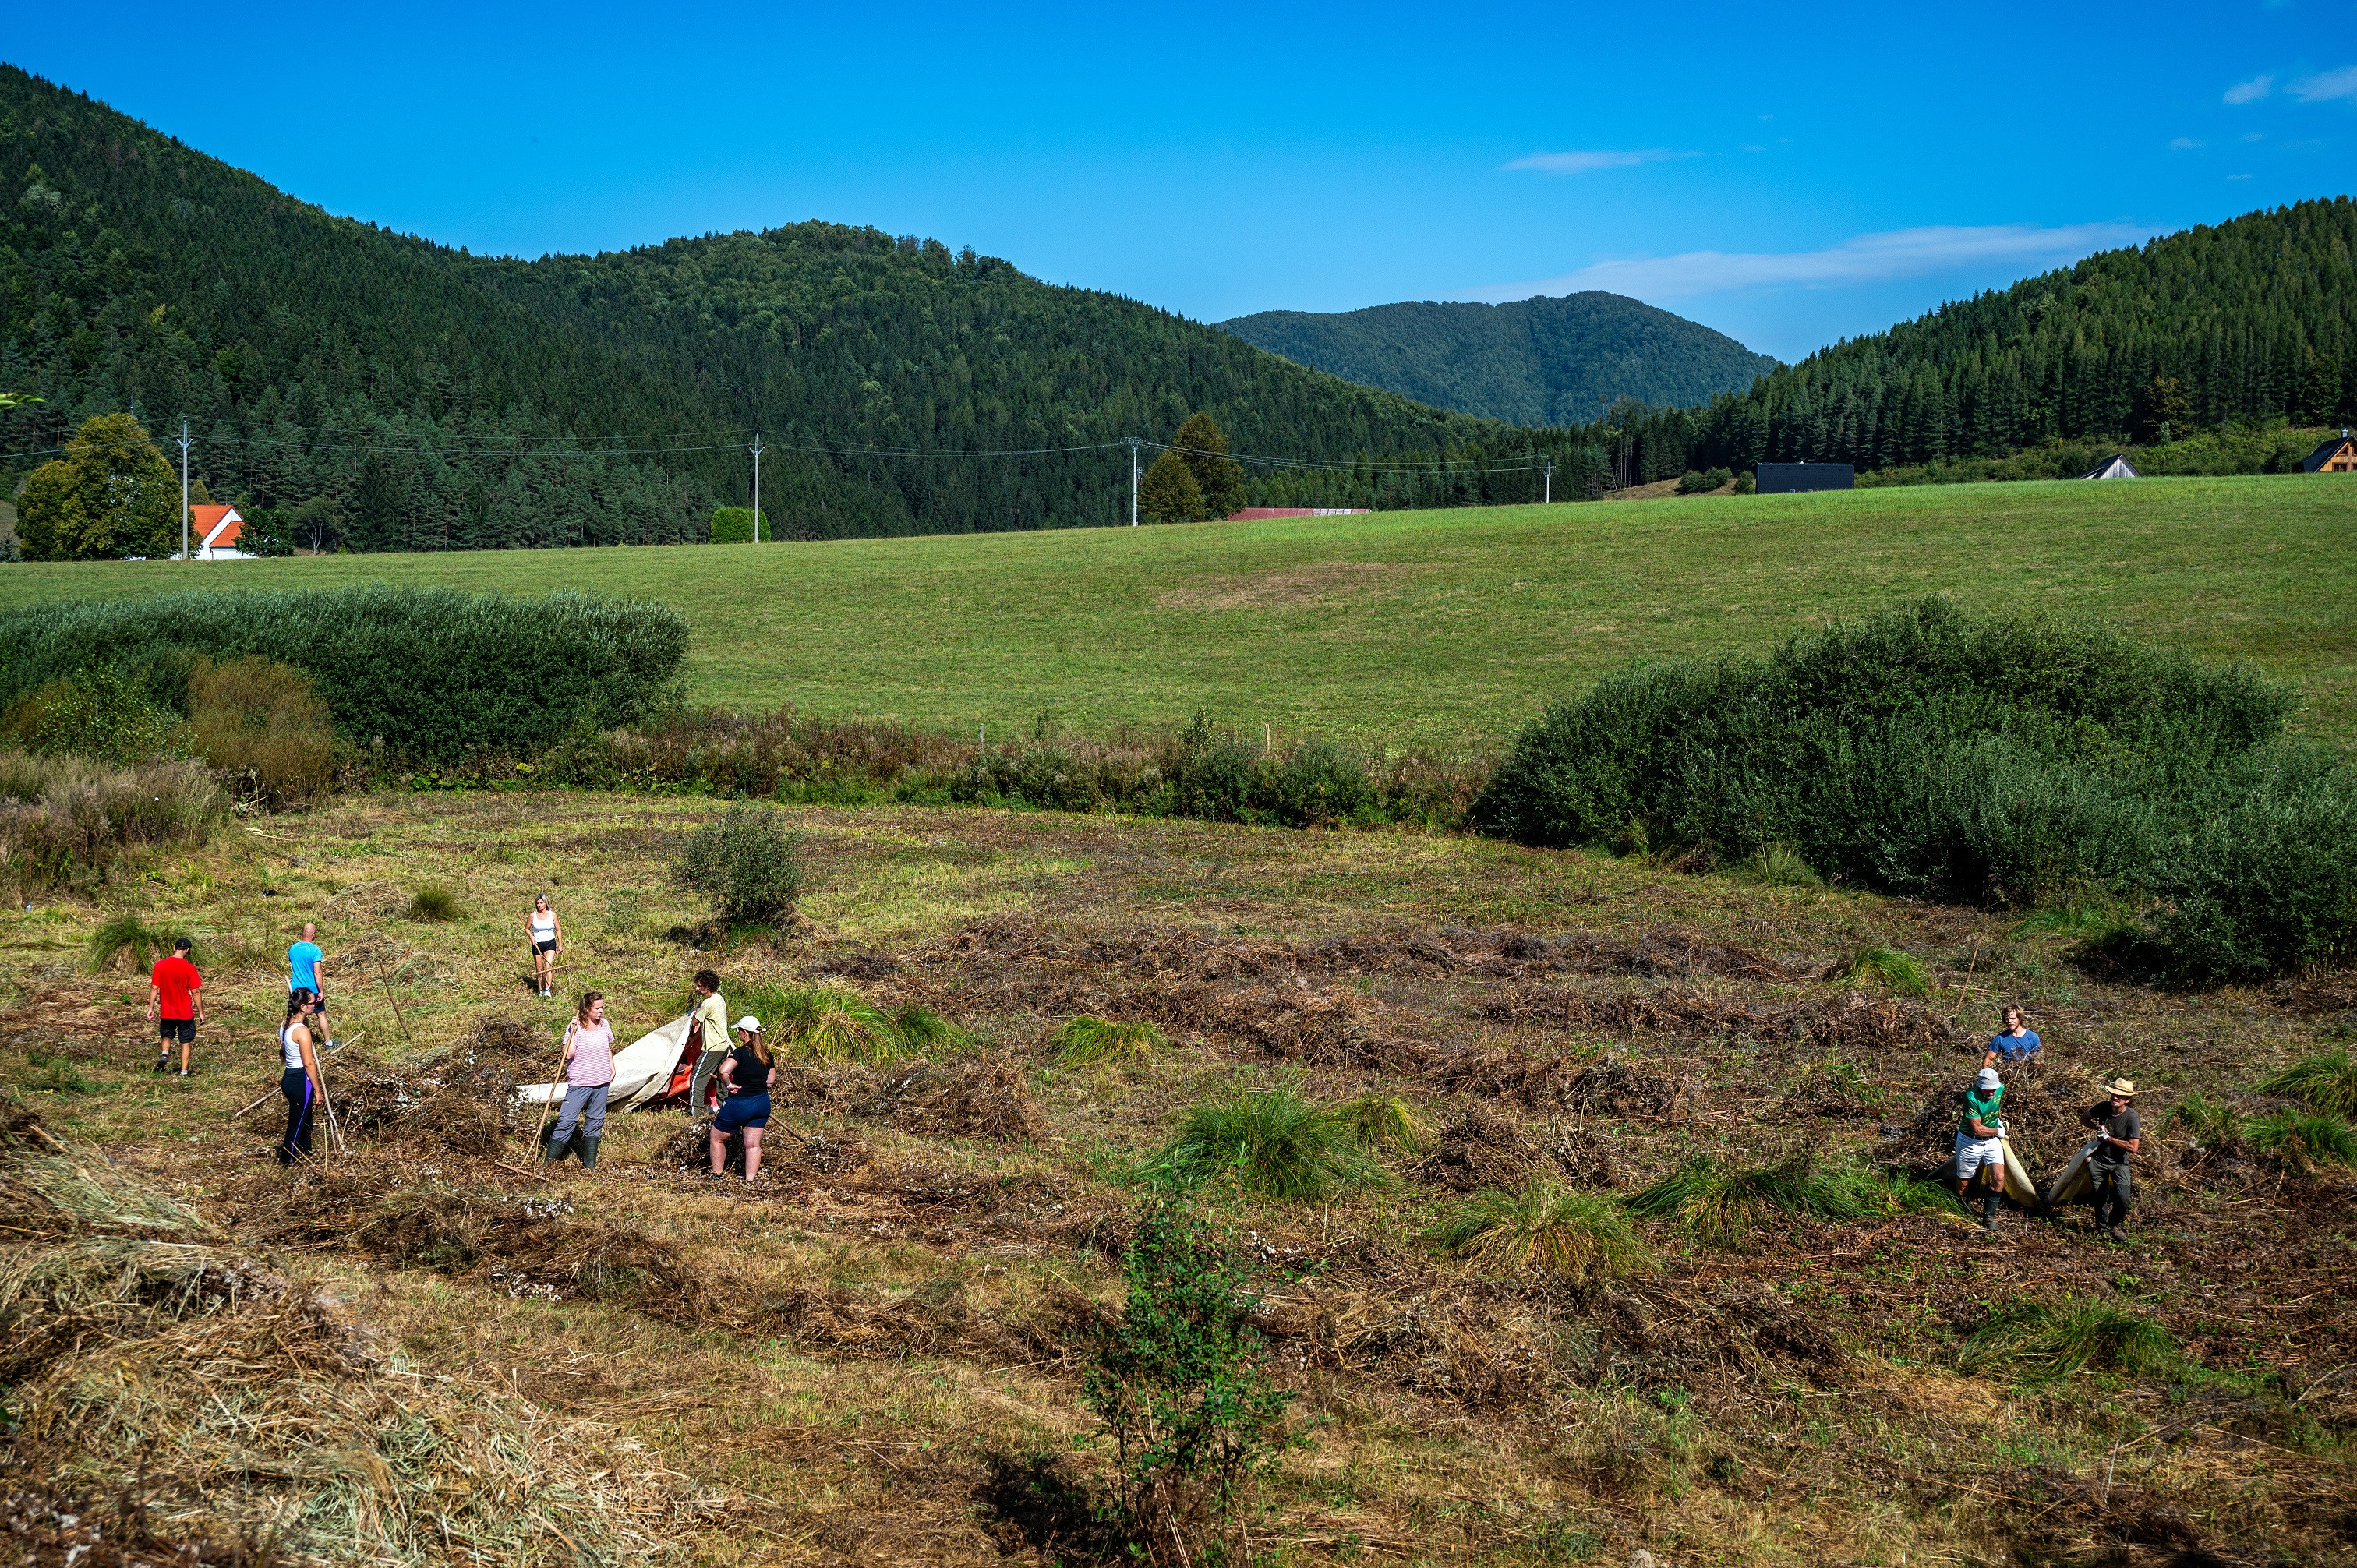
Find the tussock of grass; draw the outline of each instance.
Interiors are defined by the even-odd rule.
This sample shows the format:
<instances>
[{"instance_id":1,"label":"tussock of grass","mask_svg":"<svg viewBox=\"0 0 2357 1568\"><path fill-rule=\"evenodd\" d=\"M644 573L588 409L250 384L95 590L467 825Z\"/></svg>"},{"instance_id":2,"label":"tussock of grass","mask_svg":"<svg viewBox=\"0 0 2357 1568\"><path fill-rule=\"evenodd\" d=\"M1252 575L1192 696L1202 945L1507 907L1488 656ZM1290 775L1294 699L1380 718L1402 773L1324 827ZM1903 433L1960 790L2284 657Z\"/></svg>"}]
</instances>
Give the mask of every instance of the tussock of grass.
<instances>
[{"instance_id":1,"label":"tussock of grass","mask_svg":"<svg viewBox=\"0 0 2357 1568\"><path fill-rule=\"evenodd\" d=\"M877 1065L888 1060L901 1050L904 1042L890 1019L866 998L842 985L822 984L785 988L777 993L776 1018L764 1020L770 1039L782 1047L817 1059Z\"/></svg>"},{"instance_id":2,"label":"tussock of grass","mask_svg":"<svg viewBox=\"0 0 2357 1568\"><path fill-rule=\"evenodd\" d=\"M1929 977L1920 962L1909 955L1887 947L1864 948L1851 956L1846 964L1836 966L1837 978L1855 985L1880 983L1903 995L1924 996L1930 992Z\"/></svg>"},{"instance_id":3,"label":"tussock of grass","mask_svg":"<svg viewBox=\"0 0 2357 1568\"><path fill-rule=\"evenodd\" d=\"M902 1043L909 1049L924 1055L958 1050L973 1044L973 1037L968 1032L928 1008L912 1004L901 1010L892 1020L894 1028Z\"/></svg>"},{"instance_id":4,"label":"tussock of grass","mask_svg":"<svg viewBox=\"0 0 2357 1568\"><path fill-rule=\"evenodd\" d=\"M2357 1136L2341 1118L2319 1113L2285 1111L2249 1122L2244 1133L2250 1146L2266 1158L2293 1170L2308 1173L2328 1165L2357 1167Z\"/></svg>"},{"instance_id":5,"label":"tussock of grass","mask_svg":"<svg viewBox=\"0 0 2357 1568\"><path fill-rule=\"evenodd\" d=\"M1770 844L1737 864L1730 873L1738 879L1765 886L1822 886L1824 879L1797 852L1780 843Z\"/></svg>"},{"instance_id":6,"label":"tussock of grass","mask_svg":"<svg viewBox=\"0 0 2357 1568\"><path fill-rule=\"evenodd\" d=\"M109 918L92 933L88 949L88 966L93 972L119 969L139 973L171 951L173 942L181 932L167 925L148 926L136 914L125 912Z\"/></svg>"},{"instance_id":7,"label":"tussock of grass","mask_svg":"<svg viewBox=\"0 0 2357 1568\"><path fill-rule=\"evenodd\" d=\"M2033 909L2013 927L2012 934L2017 937L2039 935L2077 939L2098 937L2110 933L2124 924L2119 909L2109 904L2075 898Z\"/></svg>"},{"instance_id":8,"label":"tussock of grass","mask_svg":"<svg viewBox=\"0 0 2357 1568\"><path fill-rule=\"evenodd\" d=\"M1503 1273L1537 1269L1566 1275L1577 1281L1625 1276L1649 1267L1652 1258L1624 1211L1606 1196L1571 1190L1543 1177L1512 1193L1487 1188L1470 1197L1458 1216L1438 1230L1437 1240L1449 1251L1481 1268Z\"/></svg>"},{"instance_id":9,"label":"tussock of grass","mask_svg":"<svg viewBox=\"0 0 2357 1568\"><path fill-rule=\"evenodd\" d=\"M412 920L429 922L445 922L459 918L462 913L455 894L448 887L429 885L414 891L407 913Z\"/></svg>"},{"instance_id":10,"label":"tussock of grass","mask_svg":"<svg viewBox=\"0 0 2357 1568\"><path fill-rule=\"evenodd\" d=\"M2136 1377L2166 1375L2179 1365L2180 1351L2165 1328L2143 1315L2102 1302L2080 1301L2055 1306L2031 1302L1997 1315L1966 1344L1966 1361L1994 1361L2012 1366L2038 1379L2061 1379L2089 1369Z\"/></svg>"},{"instance_id":11,"label":"tussock of grass","mask_svg":"<svg viewBox=\"0 0 2357 1568\"><path fill-rule=\"evenodd\" d=\"M2309 1057L2262 1080L2257 1087L2261 1092L2284 1095L2298 1099L2317 1113L2347 1118L2357 1114L2357 1065L2346 1047L2333 1052Z\"/></svg>"},{"instance_id":12,"label":"tussock of grass","mask_svg":"<svg viewBox=\"0 0 2357 1568\"><path fill-rule=\"evenodd\" d=\"M1813 1152L1803 1151L1772 1165L1739 1169L1726 1167L1709 1155L1696 1157L1640 1194L1630 1204L1637 1215L1670 1219L1705 1241L1724 1242L1787 1218L1841 1221L1866 1212L1855 1177L1817 1169Z\"/></svg>"},{"instance_id":13,"label":"tussock of grass","mask_svg":"<svg viewBox=\"0 0 2357 1568\"><path fill-rule=\"evenodd\" d=\"M2185 1133L2194 1144L2207 1152L2234 1148L2242 1143L2247 1131L2244 1118L2235 1107L2221 1101L2214 1101L2197 1091L2187 1094L2168 1114L2164 1122L2164 1132Z\"/></svg>"},{"instance_id":14,"label":"tussock of grass","mask_svg":"<svg viewBox=\"0 0 2357 1568\"><path fill-rule=\"evenodd\" d=\"M1152 1169L1188 1185L1207 1184L1229 1176L1248 1192L1286 1201L1319 1202L1341 1190L1378 1180L1382 1171L1361 1137L1354 1118L1308 1101L1290 1088L1279 1087L1193 1107L1182 1117L1178 1131Z\"/></svg>"},{"instance_id":15,"label":"tussock of grass","mask_svg":"<svg viewBox=\"0 0 2357 1568\"><path fill-rule=\"evenodd\" d=\"M1407 1156L1421 1153L1426 1142L1426 1129L1411 1107L1398 1096L1368 1093L1332 1108L1332 1113L1343 1122L1363 1148Z\"/></svg>"},{"instance_id":16,"label":"tussock of grass","mask_svg":"<svg viewBox=\"0 0 2357 1568\"><path fill-rule=\"evenodd\" d=\"M1109 1020L1090 1015L1079 1015L1067 1020L1051 1038L1060 1066L1077 1067L1105 1061L1146 1057L1168 1047L1168 1041L1161 1030L1148 1022Z\"/></svg>"}]
</instances>

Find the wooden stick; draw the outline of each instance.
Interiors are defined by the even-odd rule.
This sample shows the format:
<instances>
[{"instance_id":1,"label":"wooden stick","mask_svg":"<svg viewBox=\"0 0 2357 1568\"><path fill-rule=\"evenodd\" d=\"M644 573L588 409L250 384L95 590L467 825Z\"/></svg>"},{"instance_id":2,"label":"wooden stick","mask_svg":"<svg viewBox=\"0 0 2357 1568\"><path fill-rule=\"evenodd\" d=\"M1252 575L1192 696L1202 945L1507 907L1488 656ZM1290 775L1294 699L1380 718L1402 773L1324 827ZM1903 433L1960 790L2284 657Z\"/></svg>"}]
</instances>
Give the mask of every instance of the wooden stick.
<instances>
[{"instance_id":1,"label":"wooden stick","mask_svg":"<svg viewBox=\"0 0 2357 1568\"><path fill-rule=\"evenodd\" d=\"M380 974L381 983L387 994L404 1038L414 1043L414 1037L406 1026L405 1019L399 1007L397 999L390 983L389 973L382 969Z\"/></svg>"},{"instance_id":2,"label":"wooden stick","mask_svg":"<svg viewBox=\"0 0 2357 1568\"><path fill-rule=\"evenodd\" d=\"M233 1115L230 1120L233 1123L262 1105L280 1092L274 1088ZM345 1045L356 1043L366 1035L364 1028L344 1041L331 1042L328 1052L317 1053L321 1055L328 1054Z\"/></svg>"},{"instance_id":3,"label":"wooden stick","mask_svg":"<svg viewBox=\"0 0 2357 1568\"><path fill-rule=\"evenodd\" d=\"M533 1138L533 1147L541 1148L541 1138L545 1127L550 1108L556 1098L555 1090L565 1077L565 1059L561 1053L555 1079L548 1085L551 1092L544 1101L543 1111Z\"/></svg>"},{"instance_id":4,"label":"wooden stick","mask_svg":"<svg viewBox=\"0 0 2357 1568\"><path fill-rule=\"evenodd\" d=\"M329 1128L339 1154L347 1152L339 1123L333 1108L324 1071L324 1052L315 1051L313 1058L322 1105L326 1112Z\"/></svg>"},{"instance_id":5,"label":"wooden stick","mask_svg":"<svg viewBox=\"0 0 2357 1568\"><path fill-rule=\"evenodd\" d=\"M1977 953L1980 941L1978 933L1975 933L1972 957L1968 964L1967 977L1960 992L1959 1001L1952 1016L1952 1021L1960 1017L1965 1004L1974 975L1976 970Z\"/></svg>"}]
</instances>

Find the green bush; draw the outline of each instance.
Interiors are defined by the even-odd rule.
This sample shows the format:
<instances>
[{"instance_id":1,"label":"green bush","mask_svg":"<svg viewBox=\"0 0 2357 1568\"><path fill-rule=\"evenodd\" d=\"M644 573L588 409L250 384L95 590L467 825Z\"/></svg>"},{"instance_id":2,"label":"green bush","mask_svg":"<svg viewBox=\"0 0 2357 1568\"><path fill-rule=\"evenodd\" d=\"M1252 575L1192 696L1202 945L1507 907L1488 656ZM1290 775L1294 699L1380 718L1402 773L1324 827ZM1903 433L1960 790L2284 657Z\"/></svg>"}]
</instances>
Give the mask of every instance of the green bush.
<instances>
[{"instance_id":1,"label":"green bush","mask_svg":"<svg viewBox=\"0 0 2357 1568\"><path fill-rule=\"evenodd\" d=\"M1688 495L1701 493L1712 488L1707 482L1703 471L1690 469L1681 476L1675 487L1676 494Z\"/></svg>"},{"instance_id":2,"label":"green bush","mask_svg":"<svg viewBox=\"0 0 2357 1568\"><path fill-rule=\"evenodd\" d=\"M1119 1317L1102 1320L1086 1335L1082 1400L1112 1441L1119 1513L1137 1563L1184 1561L1211 1565L1243 1560L1238 1523L1246 1490L1286 1446L1283 1427L1291 1396L1271 1376L1265 1343L1252 1321L1259 1303L1247 1274L1177 1198L1157 1195L1142 1206L1122 1262L1128 1292ZM1179 1557L1167 1555L1164 1545L1177 1545Z\"/></svg>"},{"instance_id":3,"label":"green bush","mask_svg":"<svg viewBox=\"0 0 2357 1568\"><path fill-rule=\"evenodd\" d=\"M716 508L713 514L709 542L716 544L754 542L755 513L750 507L724 507Z\"/></svg>"},{"instance_id":4,"label":"green bush","mask_svg":"<svg viewBox=\"0 0 2357 1568\"><path fill-rule=\"evenodd\" d=\"M2343 1117L2357 1116L2357 1063L2346 1048L2309 1057L2265 1079L2256 1087L2261 1092L2296 1098L2319 1113Z\"/></svg>"},{"instance_id":5,"label":"green bush","mask_svg":"<svg viewBox=\"0 0 2357 1568\"><path fill-rule=\"evenodd\" d=\"M1511 1194L1489 1188L1472 1195L1458 1216L1440 1229L1437 1238L1444 1247L1482 1268L1504 1273L1537 1269L1566 1275L1579 1282L1632 1274L1651 1265L1651 1254L1623 1210L1606 1195L1573 1191L1541 1178Z\"/></svg>"},{"instance_id":6,"label":"green bush","mask_svg":"<svg viewBox=\"0 0 2357 1568\"><path fill-rule=\"evenodd\" d=\"M187 682L190 734L195 753L218 773L274 807L303 806L328 793L336 779L337 760L328 712L300 671L284 664L248 656L219 664L200 657Z\"/></svg>"},{"instance_id":7,"label":"green bush","mask_svg":"<svg viewBox=\"0 0 2357 1568\"><path fill-rule=\"evenodd\" d=\"M0 751L0 875L18 894L63 886L86 891L145 849L157 845L201 845L228 813L229 803L207 769L194 762L164 762L120 771L81 758L36 757L21 752Z\"/></svg>"},{"instance_id":8,"label":"green bush","mask_svg":"<svg viewBox=\"0 0 2357 1568\"><path fill-rule=\"evenodd\" d=\"M2173 973L2194 982L2333 961L2357 948L2357 780L2328 758L2279 739L2291 695L2244 669L2205 666L2175 650L2137 645L2096 624L2023 618L1975 619L1937 597L1900 612L1794 638L1770 655L1660 662L1609 676L1585 697L1552 707L1522 735L1473 807L1486 831L1540 845L1629 843L1732 863L1781 843L1827 877L1915 897L2027 907L2093 889L2154 895Z\"/></svg>"},{"instance_id":9,"label":"green bush","mask_svg":"<svg viewBox=\"0 0 2357 1568\"><path fill-rule=\"evenodd\" d=\"M802 886L798 836L788 833L776 809L740 803L696 829L673 864L671 874L677 884L708 896L719 918L730 924L774 925L791 913Z\"/></svg>"},{"instance_id":10,"label":"green bush","mask_svg":"<svg viewBox=\"0 0 2357 1568\"><path fill-rule=\"evenodd\" d=\"M537 600L452 590L368 585L328 589L194 592L142 598L62 601L0 615L0 704L92 668L114 669L127 683L166 682L165 705L183 704L188 671L199 655L224 660L253 656L292 666L307 676L349 743L419 762L451 761L482 751L524 752L553 746L573 732L650 722L679 700L678 676L688 641L685 618L664 606L565 592Z\"/></svg>"},{"instance_id":11,"label":"green bush","mask_svg":"<svg viewBox=\"0 0 2357 1568\"><path fill-rule=\"evenodd\" d=\"M155 702L142 686L124 680L117 671L101 666L59 676L13 699L0 714L0 736L36 755L85 757L124 766L134 766L170 755L182 747L178 714Z\"/></svg>"},{"instance_id":12,"label":"green bush","mask_svg":"<svg viewBox=\"0 0 2357 1568\"><path fill-rule=\"evenodd\" d=\"M1381 1171L1361 1134L1355 1117L1309 1103L1288 1087L1243 1093L1189 1110L1157 1163L1159 1171L1190 1186L1232 1177L1246 1191L1285 1201L1318 1202L1344 1189L1380 1179Z\"/></svg>"},{"instance_id":13,"label":"green bush","mask_svg":"<svg viewBox=\"0 0 2357 1568\"><path fill-rule=\"evenodd\" d=\"M1735 475L1733 481L1735 494L1750 495L1756 493L1757 488L1756 476L1750 472L1742 472Z\"/></svg>"}]
</instances>

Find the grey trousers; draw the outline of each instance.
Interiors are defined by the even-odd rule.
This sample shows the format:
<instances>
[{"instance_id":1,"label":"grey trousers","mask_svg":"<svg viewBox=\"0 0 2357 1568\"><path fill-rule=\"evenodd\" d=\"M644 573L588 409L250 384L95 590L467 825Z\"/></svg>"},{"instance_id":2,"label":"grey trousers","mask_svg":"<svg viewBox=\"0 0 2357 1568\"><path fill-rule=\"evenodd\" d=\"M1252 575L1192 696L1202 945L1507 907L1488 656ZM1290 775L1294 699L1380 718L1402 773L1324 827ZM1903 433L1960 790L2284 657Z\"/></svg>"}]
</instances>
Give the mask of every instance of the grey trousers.
<instances>
[{"instance_id":1,"label":"grey trousers","mask_svg":"<svg viewBox=\"0 0 2357 1568\"><path fill-rule=\"evenodd\" d=\"M2096 1165L2092 1167L2095 1219L2099 1226L2125 1224L2133 1197L2133 1183L2130 1165L2124 1161L2114 1166Z\"/></svg>"},{"instance_id":2,"label":"grey trousers","mask_svg":"<svg viewBox=\"0 0 2357 1568\"><path fill-rule=\"evenodd\" d=\"M568 1140L578 1122L585 1137L595 1138L602 1136L610 1084L568 1087L552 1139L554 1144Z\"/></svg>"}]
</instances>

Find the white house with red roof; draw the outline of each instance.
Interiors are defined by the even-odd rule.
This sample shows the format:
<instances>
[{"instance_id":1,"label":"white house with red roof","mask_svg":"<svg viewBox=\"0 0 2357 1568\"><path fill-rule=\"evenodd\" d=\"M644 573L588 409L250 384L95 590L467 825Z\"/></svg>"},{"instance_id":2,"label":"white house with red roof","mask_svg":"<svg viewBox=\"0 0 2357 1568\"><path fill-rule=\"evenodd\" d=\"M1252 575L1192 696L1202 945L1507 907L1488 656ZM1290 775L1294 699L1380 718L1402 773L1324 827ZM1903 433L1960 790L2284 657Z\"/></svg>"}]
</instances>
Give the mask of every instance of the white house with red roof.
<instances>
[{"instance_id":1,"label":"white house with red roof","mask_svg":"<svg viewBox=\"0 0 2357 1568\"><path fill-rule=\"evenodd\" d=\"M244 521L233 505L206 504L189 507L189 538L194 560L245 560L258 557L236 547L242 538Z\"/></svg>"}]
</instances>

